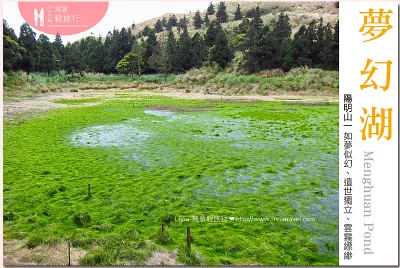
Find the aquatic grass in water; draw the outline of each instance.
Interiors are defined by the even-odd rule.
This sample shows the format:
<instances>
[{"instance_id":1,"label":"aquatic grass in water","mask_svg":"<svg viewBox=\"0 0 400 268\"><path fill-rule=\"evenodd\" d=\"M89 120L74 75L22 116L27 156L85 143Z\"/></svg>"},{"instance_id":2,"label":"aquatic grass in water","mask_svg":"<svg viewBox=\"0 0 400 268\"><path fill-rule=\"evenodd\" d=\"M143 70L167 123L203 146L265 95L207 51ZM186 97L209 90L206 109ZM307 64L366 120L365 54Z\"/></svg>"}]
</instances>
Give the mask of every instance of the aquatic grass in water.
<instances>
[{"instance_id":1,"label":"aquatic grass in water","mask_svg":"<svg viewBox=\"0 0 400 268\"><path fill-rule=\"evenodd\" d=\"M178 249L186 242L186 225L191 225L193 246L201 257L202 263L209 265L338 265L338 139L338 105L301 106L276 102L225 103L202 100L185 100L162 97L147 97L131 94L136 99L134 109L129 100L115 99L93 106L66 108L51 111L19 124L4 124L4 240L21 239L21 232L32 246L58 241L63 237L71 237L73 245L85 248L89 252L82 264L114 265L118 263L143 263L156 248ZM296 222L245 222L233 221L228 218L251 217L306 218L311 220ZM168 243L154 235L160 231L162 220L168 232ZM90 197L87 187L91 183ZM182 261L193 261L182 257Z\"/></svg>"}]
</instances>

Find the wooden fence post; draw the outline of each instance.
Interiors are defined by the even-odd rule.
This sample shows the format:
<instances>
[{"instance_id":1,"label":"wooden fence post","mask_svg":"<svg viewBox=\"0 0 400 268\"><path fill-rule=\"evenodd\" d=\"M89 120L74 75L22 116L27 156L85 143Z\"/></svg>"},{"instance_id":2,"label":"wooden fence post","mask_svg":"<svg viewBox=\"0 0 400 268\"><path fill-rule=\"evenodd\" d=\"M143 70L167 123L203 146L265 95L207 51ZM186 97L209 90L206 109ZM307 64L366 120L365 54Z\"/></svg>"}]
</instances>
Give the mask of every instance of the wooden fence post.
<instances>
[{"instance_id":1,"label":"wooden fence post","mask_svg":"<svg viewBox=\"0 0 400 268\"><path fill-rule=\"evenodd\" d=\"M70 244L70 239L68 239L68 266L71 266L71 259Z\"/></svg>"},{"instance_id":2,"label":"wooden fence post","mask_svg":"<svg viewBox=\"0 0 400 268\"><path fill-rule=\"evenodd\" d=\"M190 226L187 226L187 246L190 250L191 246L191 235Z\"/></svg>"}]
</instances>

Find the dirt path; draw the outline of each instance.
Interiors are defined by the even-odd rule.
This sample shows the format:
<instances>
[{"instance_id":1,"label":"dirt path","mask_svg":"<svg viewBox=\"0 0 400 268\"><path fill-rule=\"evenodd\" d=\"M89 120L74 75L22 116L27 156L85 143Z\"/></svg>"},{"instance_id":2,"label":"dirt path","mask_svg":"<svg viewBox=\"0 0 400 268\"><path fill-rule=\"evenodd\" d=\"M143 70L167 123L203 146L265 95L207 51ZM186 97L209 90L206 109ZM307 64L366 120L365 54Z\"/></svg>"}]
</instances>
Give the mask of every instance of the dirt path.
<instances>
[{"instance_id":1,"label":"dirt path","mask_svg":"<svg viewBox=\"0 0 400 268\"><path fill-rule=\"evenodd\" d=\"M3 103L3 118L6 119L12 118L15 116L23 116L28 115L33 116L38 113L51 109L65 107L70 107L71 105L56 103L53 101L61 99L71 99L94 98L110 99L115 97L117 94L130 95L135 99L135 95L156 96L154 95L186 99L199 99L221 101L272 101L276 100L289 101L325 102L338 101L338 98L334 96L317 96L317 97L306 95L285 95L283 96L279 95L265 96L257 95L233 96L213 94L193 93L185 93L180 90L171 89L167 89L163 91L139 91L111 89L112 90L88 90L76 92L65 91L38 96L30 98L22 98L18 100L8 101ZM88 103L83 105L95 105L99 103ZM76 107L82 105L72 105Z\"/></svg>"}]
</instances>

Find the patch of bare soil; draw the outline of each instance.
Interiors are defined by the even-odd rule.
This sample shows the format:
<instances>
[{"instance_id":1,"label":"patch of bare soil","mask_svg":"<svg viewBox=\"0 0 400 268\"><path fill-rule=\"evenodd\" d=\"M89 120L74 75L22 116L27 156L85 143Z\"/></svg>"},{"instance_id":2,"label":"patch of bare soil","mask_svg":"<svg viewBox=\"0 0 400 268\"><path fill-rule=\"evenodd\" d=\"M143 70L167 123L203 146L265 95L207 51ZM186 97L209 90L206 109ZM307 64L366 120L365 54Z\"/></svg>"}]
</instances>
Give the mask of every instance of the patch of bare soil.
<instances>
[{"instance_id":1,"label":"patch of bare soil","mask_svg":"<svg viewBox=\"0 0 400 268\"><path fill-rule=\"evenodd\" d=\"M6 266L68 266L68 246L66 242L51 246L47 245L42 245L31 249L24 247L21 241L3 241L3 265ZM79 265L79 260L83 258L86 253L84 250L77 248L71 248L71 265Z\"/></svg>"},{"instance_id":2,"label":"patch of bare soil","mask_svg":"<svg viewBox=\"0 0 400 268\"><path fill-rule=\"evenodd\" d=\"M102 96L101 92L77 92L61 91L63 92L52 93L35 97L29 98L23 98L15 100L9 101L3 103L3 117L8 118L16 115L33 114L39 113L50 109L63 107L67 107L69 105L58 103L52 102L59 99L79 99L87 97L98 96ZM84 104L87 105L92 105L96 103Z\"/></svg>"},{"instance_id":3,"label":"patch of bare soil","mask_svg":"<svg viewBox=\"0 0 400 268\"><path fill-rule=\"evenodd\" d=\"M132 95L132 99L135 99L135 95L153 96L158 95L186 99L190 99L194 100L199 99L211 101L231 101L235 102L246 101L275 101L306 102L326 102L339 101L336 96L287 95L273 95L269 96L253 95L245 95L241 96L233 95L207 94L197 92L185 93L184 91L175 89L165 89L161 91L137 91L115 90L88 90L76 92L65 91L43 95L37 97L27 98L4 102L3 105L3 118L8 119L14 116L31 116L50 109L65 107L78 107L84 105L96 105L100 103L88 103L80 105L71 105L58 103L54 103L55 100L64 99L79 99L91 97L106 99L113 98L121 94L127 96Z\"/></svg>"},{"instance_id":4,"label":"patch of bare soil","mask_svg":"<svg viewBox=\"0 0 400 268\"><path fill-rule=\"evenodd\" d=\"M165 252L161 252L157 251L159 252L153 252L152 256L147 260L145 264L149 266L180 266L183 264L178 263L176 259L176 251L171 252L173 253Z\"/></svg>"}]
</instances>

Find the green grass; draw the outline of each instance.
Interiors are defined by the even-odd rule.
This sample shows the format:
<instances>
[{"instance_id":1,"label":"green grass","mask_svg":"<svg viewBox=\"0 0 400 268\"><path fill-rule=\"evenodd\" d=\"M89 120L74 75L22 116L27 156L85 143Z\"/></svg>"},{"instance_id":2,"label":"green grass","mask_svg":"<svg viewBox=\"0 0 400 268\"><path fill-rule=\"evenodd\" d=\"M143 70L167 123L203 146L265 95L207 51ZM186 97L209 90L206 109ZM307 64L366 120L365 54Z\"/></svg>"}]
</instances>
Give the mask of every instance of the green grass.
<instances>
[{"instance_id":1,"label":"green grass","mask_svg":"<svg viewBox=\"0 0 400 268\"><path fill-rule=\"evenodd\" d=\"M338 265L338 139L338 105L294 105L281 102L255 102L243 103L196 100L181 100L163 97L131 95L136 98L134 109L130 100L118 99L106 100L98 105L66 108L49 111L35 118L4 124L4 182L3 202L4 240L21 239L30 248L43 244L53 244L67 237L71 238L72 246L86 249L89 253L80 261L82 265L144 264L154 250L165 248L171 250L178 249L178 260L188 265L247 265L251 264L272 265ZM230 221L228 217L251 217L275 218L294 217L316 218L314 222L246 222ZM187 224L192 227L192 251L185 250ZM160 234L162 221L166 224L166 234ZM67 105L77 103L63 100Z\"/></svg>"},{"instance_id":2,"label":"green grass","mask_svg":"<svg viewBox=\"0 0 400 268\"><path fill-rule=\"evenodd\" d=\"M59 99L52 102L64 104L76 105L79 105L87 103L92 103L99 102L102 100L99 98L84 98L80 99Z\"/></svg>"}]
</instances>

